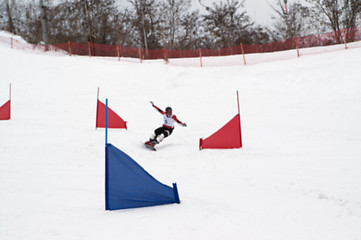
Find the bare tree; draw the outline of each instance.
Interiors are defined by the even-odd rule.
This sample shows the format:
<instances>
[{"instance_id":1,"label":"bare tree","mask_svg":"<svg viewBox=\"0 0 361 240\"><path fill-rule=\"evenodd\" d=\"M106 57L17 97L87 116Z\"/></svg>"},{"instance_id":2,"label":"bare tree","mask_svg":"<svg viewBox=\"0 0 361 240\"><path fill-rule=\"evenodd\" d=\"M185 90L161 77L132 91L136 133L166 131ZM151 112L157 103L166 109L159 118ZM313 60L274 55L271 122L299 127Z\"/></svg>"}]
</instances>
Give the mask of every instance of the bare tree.
<instances>
[{"instance_id":1,"label":"bare tree","mask_svg":"<svg viewBox=\"0 0 361 240\"><path fill-rule=\"evenodd\" d=\"M245 11L239 12L240 8L244 6L244 1L231 0L227 0L226 3L221 2L220 5L214 2L212 7L207 7L207 14L203 16L206 31L211 34L215 42L215 47L220 48L233 46L239 44L240 41L244 42L248 42L249 38L247 36L249 30L253 24Z\"/></svg>"},{"instance_id":2,"label":"bare tree","mask_svg":"<svg viewBox=\"0 0 361 240\"><path fill-rule=\"evenodd\" d=\"M201 44L201 41L200 36L202 31L201 18L199 11L195 11L190 13L185 14L181 20L181 24L184 30L184 34L180 40L179 45L180 43L180 49L195 49L200 48Z\"/></svg>"},{"instance_id":3,"label":"bare tree","mask_svg":"<svg viewBox=\"0 0 361 240\"><path fill-rule=\"evenodd\" d=\"M281 40L288 39L294 37L311 34L319 31L319 27L317 23L316 16L309 7L304 6L298 2L287 5L287 1L284 1L278 0L277 7L272 7L277 16L271 18L275 21L273 25L274 29L271 34L274 40Z\"/></svg>"},{"instance_id":4,"label":"bare tree","mask_svg":"<svg viewBox=\"0 0 361 240\"><path fill-rule=\"evenodd\" d=\"M184 34L181 20L183 19L185 15L188 11L190 7L190 0L164 0L161 2L162 20L162 30L164 42L163 44L166 48L171 49L178 48L180 39L182 34Z\"/></svg>"},{"instance_id":5,"label":"bare tree","mask_svg":"<svg viewBox=\"0 0 361 240\"><path fill-rule=\"evenodd\" d=\"M86 26L88 30L88 41L102 43L106 43L110 41L109 34L112 30L111 26L111 22L117 14L117 10L115 4L115 0L78 0L82 9L85 20Z\"/></svg>"},{"instance_id":6,"label":"bare tree","mask_svg":"<svg viewBox=\"0 0 361 240\"><path fill-rule=\"evenodd\" d=\"M161 48L161 36L159 36L159 29L160 25L159 22L160 20L159 3L154 0L128 0L132 6L130 10L131 12L131 18L130 20L132 25L136 31L134 33L137 35L136 38L138 44L147 49Z\"/></svg>"},{"instance_id":7,"label":"bare tree","mask_svg":"<svg viewBox=\"0 0 361 240\"><path fill-rule=\"evenodd\" d=\"M354 41L354 33L353 29L357 27L357 25L361 24L359 21L361 20L361 2L360 0L354 1L356 0L344 0L344 4L343 8L344 14L343 20L343 25L347 30L346 32L348 41Z\"/></svg>"},{"instance_id":8,"label":"bare tree","mask_svg":"<svg viewBox=\"0 0 361 240\"><path fill-rule=\"evenodd\" d=\"M320 23L325 25L333 30L335 34L335 38L338 43L342 42L342 38L341 28L351 28L356 27L357 20L360 16L361 10L361 4L360 0L307 0L307 2L311 4L316 10L319 15L324 17Z\"/></svg>"},{"instance_id":9,"label":"bare tree","mask_svg":"<svg viewBox=\"0 0 361 240\"><path fill-rule=\"evenodd\" d=\"M15 28L14 26L12 13L9 0L7 0L5 1L6 7L6 11L8 18L8 25L6 29L8 31L15 34L16 32L15 33ZM13 3L15 4L14 0Z\"/></svg>"},{"instance_id":10,"label":"bare tree","mask_svg":"<svg viewBox=\"0 0 361 240\"><path fill-rule=\"evenodd\" d=\"M0 28L14 34L17 34L16 21L14 21L17 17L19 8L17 3L15 0L9 1L11 0L3 0L0 4Z\"/></svg>"},{"instance_id":11,"label":"bare tree","mask_svg":"<svg viewBox=\"0 0 361 240\"><path fill-rule=\"evenodd\" d=\"M0 30L5 30L7 28L8 24L8 19L6 11L6 1L1 1L0 4Z\"/></svg>"}]
</instances>

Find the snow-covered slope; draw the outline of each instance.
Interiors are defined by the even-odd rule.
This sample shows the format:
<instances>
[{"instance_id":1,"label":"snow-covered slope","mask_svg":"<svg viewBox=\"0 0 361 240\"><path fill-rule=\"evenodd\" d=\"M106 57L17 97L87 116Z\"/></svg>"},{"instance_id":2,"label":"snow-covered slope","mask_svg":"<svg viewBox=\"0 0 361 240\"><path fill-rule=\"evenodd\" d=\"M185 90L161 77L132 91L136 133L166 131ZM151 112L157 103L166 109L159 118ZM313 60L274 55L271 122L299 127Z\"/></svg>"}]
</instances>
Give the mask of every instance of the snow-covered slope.
<instances>
[{"instance_id":1,"label":"snow-covered slope","mask_svg":"<svg viewBox=\"0 0 361 240\"><path fill-rule=\"evenodd\" d=\"M36 54L0 46L0 105L8 99L8 84L12 82L12 120L0 122L0 240L63 239L186 239L303 240L307 239L328 240L361 240L361 93L360 64L361 48L340 51L248 66L233 66L212 68L178 67L155 61L140 64L108 58L71 57L52 53ZM109 98L110 107L128 122L129 130L110 130L110 142L130 155L157 179L167 185L177 181L182 204L111 212L104 211L104 130L95 130L96 87L100 87L101 100ZM237 88L240 93L244 148L235 150L198 150L199 138L208 136L237 114L236 93ZM172 106L179 119L188 123L188 128L177 126L173 134L160 145L157 152L148 151L141 144L162 121L161 117L149 104L150 99L161 107Z\"/></svg>"}]
</instances>

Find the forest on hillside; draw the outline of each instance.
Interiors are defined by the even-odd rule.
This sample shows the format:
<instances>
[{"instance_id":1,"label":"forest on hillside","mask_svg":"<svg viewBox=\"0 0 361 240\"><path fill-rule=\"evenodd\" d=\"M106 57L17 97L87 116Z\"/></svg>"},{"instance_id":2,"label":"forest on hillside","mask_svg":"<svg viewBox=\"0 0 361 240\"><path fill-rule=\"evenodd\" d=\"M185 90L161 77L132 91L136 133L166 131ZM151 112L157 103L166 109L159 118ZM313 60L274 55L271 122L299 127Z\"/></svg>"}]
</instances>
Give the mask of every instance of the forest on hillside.
<instances>
[{"instance_id":1,"label":"forest on hillside","mask_svg":"<svg viewBox=\"0 0 361 240\"><path fill-rule=\"evenodd\" d=\"M267 27L256 24L250 17L244 7L244 1L232 0L216 1L210 6L204 6L205 11L191 10L191 0L123 0L128 2L129 7L120 7L116 0L60 0L55 2L50 0L31 1L11 0L3 0L0 4L0 29L19 35L29 42L37 44L43 42L43 27L46 27L47 40L49 44L63 43L68 41L77 42L89 42L104 44L115 44L127 47L139 47L147 49L199 49L224 48L241 44L259 44L329 31L338 31L344 28L355 28L360 26L361 16L361 0L308 0L289 3L285 0L278 0L277 5L271 6L274 12L274 17L270 20L272 24Z\"/></svg>"}]
</instances>

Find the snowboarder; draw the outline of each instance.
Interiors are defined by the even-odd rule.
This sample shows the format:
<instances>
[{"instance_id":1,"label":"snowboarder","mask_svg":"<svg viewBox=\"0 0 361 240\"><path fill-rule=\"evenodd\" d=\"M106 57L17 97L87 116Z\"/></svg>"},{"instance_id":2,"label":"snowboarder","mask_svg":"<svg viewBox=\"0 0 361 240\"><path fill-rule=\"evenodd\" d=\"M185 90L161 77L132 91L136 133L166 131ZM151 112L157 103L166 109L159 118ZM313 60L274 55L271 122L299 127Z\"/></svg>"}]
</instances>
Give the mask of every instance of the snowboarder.
<instances>
[{"instance_id":1,"label":"snowboarder","mask_svg":"<svg viewBox=\"0 0 361 240\"><path fill-rule=\"evenodd\" d=\"M146 146L154 150L155 150L155 145L160 143L163 139L171 135L174 129L174 122L176 122L184 127L188 126L185 124L187 123L183 123L179 120L178 120L176 116L172 114L172 109L171 107L167 107L164 111L159 108L151 101L152 106L157 110L163 115L164 121L163 126L156 129L150 138L150 140L146 142L145 143Z\"/></svg>"}]
</instances>

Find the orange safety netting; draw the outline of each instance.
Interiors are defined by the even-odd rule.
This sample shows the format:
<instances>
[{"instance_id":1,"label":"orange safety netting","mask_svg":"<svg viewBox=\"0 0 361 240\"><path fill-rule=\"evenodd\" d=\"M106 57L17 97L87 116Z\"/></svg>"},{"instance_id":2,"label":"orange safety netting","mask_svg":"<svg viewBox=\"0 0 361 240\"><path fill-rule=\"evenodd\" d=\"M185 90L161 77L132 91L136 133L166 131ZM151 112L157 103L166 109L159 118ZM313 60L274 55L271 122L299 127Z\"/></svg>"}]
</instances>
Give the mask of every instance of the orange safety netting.
<instances>
[{"instance_id":1,"label":"orange safety netting","mask_svg":"<svg viewBox=\"0 0 361 240\"><path fill-rule=\"evenodd\" d=\"M321 46L326 46L340 44L353 42L361 40L361 28L355 28L308 36L287 39L282 41L278 41L264 44L252 45L240 45L226 48L212 49L200 49L178 50L156 49L130 48L117 45L107 45L88 42L89 43L77 43L71 42L59 44L55 44L47 46L47 50L62 50L67 52L71 55L79 55L133 58L144 59L162 59L183 58L215 56L226 56L240 54L260 53L275 52L300 48L305 48ZM16 40L12 38L0 36L0 42L17 49L33 49L46 50L46 46L42 45L29 44L24 41Z\"/></svg>"},{"instance_id":2,"label":"orange safety netting","mask_svg":"<svg viewBox=\"0 0 361 240\"><path fill-rule=\"evenodd\" d=\"M224 56L242 54L242 49L241 45L226 48L212 49L204 49L200 50L196 49L186 50L149 49L137 48L130 48L114 45L107 45L92 43L68 43L51 45L54 47L61 49L73 54L79 55L125 57L147 59L185 58L205 56ZM361 41L361 29L355 28L357 29L346 29L344 31L339 31L289 39L280 41L257 45L243 45L243 50L245 54L254 53L261 53L281 51L295 49L297 44L301 48L332 45L344 43L344 39L343 36L345 36L346 42Z\"/></svg>"}]
</instances>

